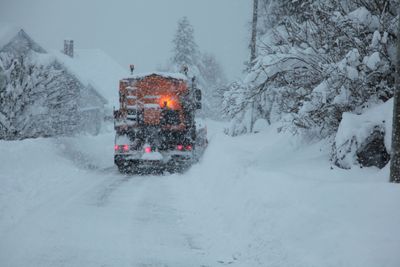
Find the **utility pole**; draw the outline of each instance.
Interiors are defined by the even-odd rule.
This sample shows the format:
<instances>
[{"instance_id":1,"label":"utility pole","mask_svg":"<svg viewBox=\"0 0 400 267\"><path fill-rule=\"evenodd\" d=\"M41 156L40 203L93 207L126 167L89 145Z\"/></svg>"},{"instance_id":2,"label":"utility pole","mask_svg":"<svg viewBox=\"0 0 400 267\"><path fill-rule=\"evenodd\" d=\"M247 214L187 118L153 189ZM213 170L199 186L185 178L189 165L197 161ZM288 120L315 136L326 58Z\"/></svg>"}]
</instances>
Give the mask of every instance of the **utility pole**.
<instances>
[{"instance_id":1,"label":"utility pole","mask_svg":"<svg viewBox=\"0 0 400 267\"><path fill-rule=\"evenodd\" d=\"M400 183L400 20L399 18L397 41L397 53L396 62L395 69L396 67L394 97L393 117L392 143L391 152L390 178L390 182ZM399 15L400 14L400 10L398 10Z\"/></svg>"},{"instance_id":2,"label":"utility pole","mask_svg":"<svg viewBox=\"0 0 400 267\"><path fill-rule=\"evenodd\" d=\"M258 0L253 0L253 9L252 28L252 32L250 46L251 53L250 56L250 65L252 66L254 59L255 61L256 55L256 47L257 29L258 11Z\"/></svg>"},{"instance_id":3,"label":"utility pole","mask_svg":"<svg viewBox=\"0 0 400 267\"><path fill-rule=\"evenodd\" d=\"M252 32L250 44L250 64L249 69L253 66L255 58L256 58L256 51L257 31L258 10L258 0L253 0L253 11L252 28ZM253 97L251 105L250 132L253 132L254 120L255 99Z\"/></svg>"}]
</instances>

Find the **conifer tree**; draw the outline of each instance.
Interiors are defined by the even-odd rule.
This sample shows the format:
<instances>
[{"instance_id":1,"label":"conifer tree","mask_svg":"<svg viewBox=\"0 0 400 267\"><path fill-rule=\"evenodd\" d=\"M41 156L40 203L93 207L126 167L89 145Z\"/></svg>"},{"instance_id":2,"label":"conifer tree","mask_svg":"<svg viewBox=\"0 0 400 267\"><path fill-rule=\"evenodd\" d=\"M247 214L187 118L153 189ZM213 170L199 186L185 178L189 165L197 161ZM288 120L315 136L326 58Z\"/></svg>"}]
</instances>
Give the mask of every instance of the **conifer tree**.
<instances>
[{"instance_id":1,"label":"conifer tree","mask_svg":"<svg viewBox=\"0 0 400 267\"><path fill-rule=\"evenodd\" d=\"M219 104L222 98L218 97L217 88L225 82L225 76L222 69L215 56L209 53L201 53L198 46L195 41L194 30L187 17L183 17L178 22L178 26L173 41L173 55L170 61L169 71L178 72L182 72L184 67L187 67L189 77L196 76L197 86L203 91L203 103L202 114L208 116L215 118L217 118L219 113Z\"/></svg>"},{"instance_id":2,"label":"conifer tree","mask_svg":"<svg viewBox=\"0 0 400 267\"><path fill-rule=\"evenodd\" d=\"M179 68L185 65L189 67L192 66L196 66L199 62L199 50L194 38L194 28L190 23L187 17L184 17L178 21L178 26L173 42L174 46L173 51L172 63Z\"/></svg>"}]
</instances>

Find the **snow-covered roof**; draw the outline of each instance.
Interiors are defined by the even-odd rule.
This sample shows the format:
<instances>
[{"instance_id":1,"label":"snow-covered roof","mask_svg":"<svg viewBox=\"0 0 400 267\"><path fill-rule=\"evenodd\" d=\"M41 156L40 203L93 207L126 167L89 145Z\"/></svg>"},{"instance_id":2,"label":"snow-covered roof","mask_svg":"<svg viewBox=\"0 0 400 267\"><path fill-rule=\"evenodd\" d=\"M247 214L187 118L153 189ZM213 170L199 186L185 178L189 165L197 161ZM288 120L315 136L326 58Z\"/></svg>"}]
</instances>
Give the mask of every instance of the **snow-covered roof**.
<instances>
[{"instance_id":1,"label":"snow-covered roof","mask_svg":"<svg viewBox=\"0 0 400 267\"><path fill-rule=\"evenodd\" d=\"M127 80L132 79L142 79L149 76L155 75L167 78L177 79L182 80L187 80L187 78L184 74L178 73L160 72L150 72L146 73L142 73L134 74L124 78L125 79Z\"/></svg>"},{"instance_id":2,"label":"snow-covered roof","mask_svg":"<svg viewBox=\"0 0 400 267\"><path fill-rule=\"evenodd\" d=\"M73 59L59 51L50 51L56 58L62 64L85 85L90 85L102 96L108 101L108 107L118 106L119 96L119 82L123 77L127 76L127 70L125 70L113 59L103 51L99 49L75 49Z\"/></svg>"},{"instance_id":3,"label":"snow-covered roof","mask_svg":"<svg viewBox=\"0 0 400 267\"><path fill-rule=\"evenodd\" d=\"M22 54L30 50L34 51L38 53L46 53L46 50L39 45L22 29L18 29L14 27L5 25L0 25L0 52L15 52L19 54Z\"/></svg>"}]
</instances>

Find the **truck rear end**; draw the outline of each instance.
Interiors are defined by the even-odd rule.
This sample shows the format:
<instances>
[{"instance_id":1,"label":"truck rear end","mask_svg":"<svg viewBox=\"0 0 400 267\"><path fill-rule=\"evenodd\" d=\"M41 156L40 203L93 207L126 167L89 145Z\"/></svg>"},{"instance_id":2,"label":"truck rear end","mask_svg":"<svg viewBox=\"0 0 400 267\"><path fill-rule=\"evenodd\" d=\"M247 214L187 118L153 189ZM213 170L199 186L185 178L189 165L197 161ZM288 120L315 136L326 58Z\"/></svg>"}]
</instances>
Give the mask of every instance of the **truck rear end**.
<instances>
[{"instance_id":1,"label":"truck rear end","mask_svg":"<svg viewBox=\"0 0 400 267\"><path fill-rule=\"evenodd\" d=\"M120 81L120 108L114 112L116 136L115 141L115 149L114 161L121 172L136 172L161 171L166 170L170 172L182 171L198 158L199 152L203 150L207 142L203 132L196 129L195 118L196 110L201 107L201 92L196 88L194 80L188 81L185 75L177 74L151 73L152 74L134 76Z\"/></svg>"}]
</instances>

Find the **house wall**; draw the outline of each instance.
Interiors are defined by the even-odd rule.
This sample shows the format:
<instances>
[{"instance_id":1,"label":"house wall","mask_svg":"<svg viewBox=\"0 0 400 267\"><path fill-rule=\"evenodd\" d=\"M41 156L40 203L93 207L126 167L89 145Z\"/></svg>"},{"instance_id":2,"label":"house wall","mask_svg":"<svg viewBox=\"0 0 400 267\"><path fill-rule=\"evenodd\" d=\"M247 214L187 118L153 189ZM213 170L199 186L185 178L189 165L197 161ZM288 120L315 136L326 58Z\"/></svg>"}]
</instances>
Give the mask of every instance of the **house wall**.
<instances>
[{"instance_id":1,"label":"house wall","mask_svg":"<svg viewBox=\"0 0 400 267\"><path fill-rule=\"evenodd\" d=\"M81 89L80 95L79 106L79 115L80 119L79 123L81 132L87 133L95 135L98 134L104 121L105 113L106 113L105 108L105 100L100 96L98 94L93 87L90 85Z\"/></svg>"}]
</instances>

